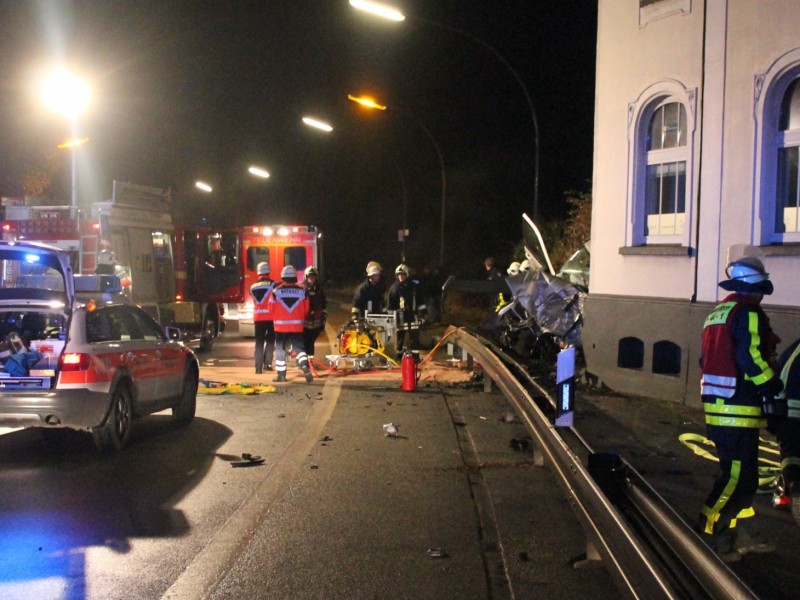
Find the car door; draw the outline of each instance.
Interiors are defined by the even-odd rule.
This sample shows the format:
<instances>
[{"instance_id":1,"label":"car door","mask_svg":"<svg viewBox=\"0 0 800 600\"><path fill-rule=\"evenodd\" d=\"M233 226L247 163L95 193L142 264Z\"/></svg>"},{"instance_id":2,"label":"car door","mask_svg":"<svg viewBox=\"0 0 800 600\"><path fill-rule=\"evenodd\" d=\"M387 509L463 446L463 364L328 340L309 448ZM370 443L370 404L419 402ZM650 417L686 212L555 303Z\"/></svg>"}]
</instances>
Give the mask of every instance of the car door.
<instances>
[{"instance_id":1,"label":"car door","mask_svg":"<svg viewBox=\"0 0 800 600\"><path fill-rule=\"evenodd\" d=\"M119 342L124 362L127 366L131 374L138 393L138 402L143 412L152 411L158 398L158 382L161 376L161 354L157 343L145 338L133 313L135 307L127 305L119 305L110 308L109 319L111 323L112 336Z\"/></svg>"},{"instance_id":2,"label":"car door","mask_svg":"<svg viewBox=\"0 0 800 600\"><path fill-rule=\"evenodd\" d=\"M157 349L158 363L158 375L155 396L160 403L178 396L182 388L184 372L186 351L180 342L167 339L158 323L143 310L136 307L131 307L131 316L137 321L137 326L148 344L153 344Z\"/></svg>"}]
</instances>

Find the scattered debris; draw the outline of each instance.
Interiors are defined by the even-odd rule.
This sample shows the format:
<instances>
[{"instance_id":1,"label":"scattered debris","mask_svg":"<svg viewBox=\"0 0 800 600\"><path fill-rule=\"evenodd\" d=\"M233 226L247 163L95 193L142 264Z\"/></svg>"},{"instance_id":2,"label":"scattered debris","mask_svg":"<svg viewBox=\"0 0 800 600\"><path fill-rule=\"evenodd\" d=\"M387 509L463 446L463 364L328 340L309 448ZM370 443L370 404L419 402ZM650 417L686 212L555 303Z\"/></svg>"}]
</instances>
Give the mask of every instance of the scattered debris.
<instances>
[{"instance_id":1,"label":"scattered debris","mask_svg":"<svg viewBox=\"0 0 800 600\"><path fill-rule=\"evenodd\" d=\"M383 425L384 435L387 437L398 437L399 430L400 424L389 423Z\"/></svg>"},{"instance_id":2,"label":"scattered debris","mask_svg":"<svg viewBox=\"0 0 800 600\"><path fill-rule=\"evenodd\" d=\"M240 467L244 467L257 466L263 464L265 461L265 459L257 455L253 455L249 453L243 453L241 456L242 460L231 461L231 466L235 468Z\"/></svg>"},{"instance_id":3,"label":"scattered debris","mask_svg":"<svg viewBox=\"0 0 800 600\"><path fill-rule=\"evenodd\" d=\"M516 421L516 416L514 412L512 411L507 411L505 414L504 418L504 422L508 423L512 423Z\"/></svg>"},{"instance_id":4,"label":"scattered debris","mask_svg":"<svg viewBox=\"0 0 800 600\"><path fill-rule=\"evenodd\" d=\"M332 441L333 438L328 435L326 435L321 438L322 443L323 442Z\"/></svg>"},{"instance_id":5,"label":"scattered debris","mask_svg":"<svg viewBox=\"0 0 800 600\"><path fill-rule=\"evenodd\" d=\"M318 465L314 464L311 464L310 467L310 469L315 470L319 468Z\"/></svg>"},{"instance_id":6,"label":"scattered debris","mask_svg":"<svg viewBox=\"0 0 800 600\"><path fill-rule=\"evenodd\" d=\"M434 547L427 550L427 555L432 558L446 558L449 556L447 552L444 548L438 547Z\"/></svg>"},{"instance_id":7,"label":"scattered debris","mask_svg":"<svg viewBox=\"0 0 800 600\"><path fill-rule=\"evenodd\" d=\"M531 559L527 551L521 551L519 554L519 560L522 562L527 562Z\"/></svg>"}]
</instances>

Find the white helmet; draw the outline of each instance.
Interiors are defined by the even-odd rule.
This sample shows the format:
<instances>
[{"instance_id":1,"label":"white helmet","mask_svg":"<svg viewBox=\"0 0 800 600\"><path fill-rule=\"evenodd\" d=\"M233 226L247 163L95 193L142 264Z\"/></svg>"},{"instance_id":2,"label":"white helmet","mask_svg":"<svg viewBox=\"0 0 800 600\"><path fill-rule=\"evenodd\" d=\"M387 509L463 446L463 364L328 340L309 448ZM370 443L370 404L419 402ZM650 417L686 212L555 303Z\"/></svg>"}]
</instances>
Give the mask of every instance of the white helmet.
<instances>
[{"instance_id":1,"label":"white helmet","mask_svg":"<svg viewBox=\"0 0 800 600\"><path fill-rule=\"evenodd\" d=\"M510 264L507 270L507 272L509 276L513 276L517 275L520 271L520 263L515 261Z\"/></svg>"},{"instance_id":2,"label":"white helmet","mask_svg":"<svg viewBox=\"0 0 800 600\"><path fill-rule=\"evenodd\" d=\"M271 269L269 263L265 262L260 262L257 266L257 274L260 275L269 275L271 271Z\"/></svg>"},{"instance_id":3,"label":"white helmet","mask_svg":"<svg viewBox=\"0 0 800 600\"><path fill-rule=\"evenodd\" d=\"M367 265L366 272L368 277L374 275L382 273L382 267L378 262L374 261L370 261Z\"/></svg>"},{"instance_id":4,"label":"white helmet","mask_svg":"<svg viewBox=\"0 0 800 600\"><path fill-rule=\"evenodd\" d=\"M296 279L297 275L296 269L291 265L287 265L283 267L281 273L281 277L283 280L290 279Z\"/></svg>"},{"instance_id":5,"label":"white helmet","mask_svg":"<svg viewBox=\"0 0 800 600\"><path fill-rule=\"evenodd\" d=\"M529 270L530 270L531 266L530 267L530 262L528 259L524 259L519 265L519 271L521 272L525 272Z\"/></svg>"},{"instance_id":6,"label":"white helmet","mask_svg":"<svg viewBox=\"0 0 800 600\"><path fill-rule=\"evenodd\" d=\"M318 273L317 269L313 266L309 266L305 269L304 274L305 278L307 278L311 275L318 275Z\"/></svg>"},{"instance_id":7,"label":"white helmet","mask_svg":"<svg viewBox=\"0 0 800 600\"><path fill-rule=\"evenodd\" d=\"M728 264L726 270L726 274L730 279L742 281L753 284L768 280L768 275L762 261L756 257L744 257Z\"/></svg>"},{"instance_id":8,"label":"white helmet","mask_svg":"<svg viewBox=\"0 0 800 600\"><path fill-rule=\"evenodd\" d=\"M395 275L403 274L407 277L409 275L408 268L405 264L399 264L395 270Z\"/></svg>"}]
</instances>

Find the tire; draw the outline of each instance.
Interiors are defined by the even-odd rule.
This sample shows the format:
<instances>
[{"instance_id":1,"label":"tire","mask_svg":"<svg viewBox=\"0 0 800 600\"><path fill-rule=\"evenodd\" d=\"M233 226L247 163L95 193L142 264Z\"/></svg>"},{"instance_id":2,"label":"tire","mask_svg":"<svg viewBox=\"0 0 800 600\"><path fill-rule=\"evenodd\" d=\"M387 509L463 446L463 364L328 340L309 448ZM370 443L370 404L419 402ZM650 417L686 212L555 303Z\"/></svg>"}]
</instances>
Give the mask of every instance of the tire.
<instances>
[{"instance_id":1,"label":"tire","mask_svg":"<svg viewBox=\"0 0 800 600\"><path fill-rule=\"evenodd\" d=\"M199 350L204 353L210 352L212 350L214 338L218 335L218 322L211 314L207 314L205 320L200 342Z\"/></svg>"},{"instance_id":2,"label":"tire","mask_svg":"<svg viewBox=\"0 0 800 600\"><path fill-rule=\"evenodd\" d=\"M198 374L194 368L189 367L186 372L184 378L182 391L178 403L172 407L172 412L173 420L180 424L189 424L193 419L196 412L196 399L198 387Z\"/></svg>"},{"instance_id":3,"label":"tire","mask_svg":"<svg viewBox=\"0 0 800 600\"><path fill-rule=\"evenodd\" d=\"M93 440L98 449L102 452L111 452L120 450L129 442L133 417L132 398L130 390L126 385L120 384L115 389L112 396L111 407L105 423L92 431Z\"/></svg>"}]
</instances>

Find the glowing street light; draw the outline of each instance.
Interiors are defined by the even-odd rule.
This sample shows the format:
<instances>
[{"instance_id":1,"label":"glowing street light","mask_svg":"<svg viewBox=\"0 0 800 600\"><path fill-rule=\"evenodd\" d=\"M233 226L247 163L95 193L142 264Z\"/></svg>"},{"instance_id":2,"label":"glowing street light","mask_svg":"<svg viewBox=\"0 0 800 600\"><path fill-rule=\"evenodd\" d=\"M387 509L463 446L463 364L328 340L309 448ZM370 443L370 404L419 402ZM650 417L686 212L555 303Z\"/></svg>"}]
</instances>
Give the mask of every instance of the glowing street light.
<instances>
[{"instance_id":1,"label":"glowing street light","mask_svg":"<svg viewBox=\"0 0 800 600\"><path fill-rule=\"evenodd\" d=\"M440 251L439 264L444 266L445 250L445 232L446 210L446 179L445 168L441 149L435 138L423 122L406 109L401 109L393 108L392 110L396 112L402 112L411 117L427 136L433 145L437 155L439 162L441 174L441 197L440 238ZM348 99L365 107L370 109L387 110L388 106L379 104L372 98L365 96L355 96L348 93Z\"/></svg>"},{"instance_id":2,"label":"glowing street light","mask_svg":"<svg viewBox=\"0 0 800 600\"><path fill-rule=\"evenodd\" d=\"M253 175L265 179L270 177L269 173L266 169L256 166L250 166L247 171Z\"/></svg>"},{"instance_id":3,"label":"glowing street light","mask_svg":"<svg viewBox=\"0 0 800 600\"><path fill-rule=\"evenodd\" d=\"M70 138L59 144L57 146L58 149L71 149L76 148L88 142L90 138L84 138L76 139Z\"/></svg>"},{"instance_id":4,"label":"glowing street light","mask_svg":"<svg viewBox=\"0 0 800 600\"><path fill-rule=\"evenodd\" d=\"M211 193L213 190L212 186L205 182L198 179L195 183L195 187L207 193Z\"/></svg>"},{"instance_id":5,"label":"glowing street light","mask_svg":"<svg viewBox=\"0 0 800 600\"><path fill-rule=\"evenodd\" d=\"M389 6L367 0L349 0L350 5L359 10L361 10L389 20L400 22L405 20L405 16L399 11Z\"/></svg>"},{"instance_id":6,"label":"glowing street light","mask_svg":"<svg viewBox=\"0 0 800 600\"><path fill-rule=\"evenodd\" d=\"M333 131L333 127L329 124L323 121L307 116L302 118L302 122L309 126L329 133Z\"/></svg>"},{"instance_id":7,"label":"glowing street light","mask_svg":"<svg viewBox=\"0 0 800 600\"><path fill-rule=\"evenodd\" d=\"M492 54L506 67L522 90L530 111L534 132L534 170L533 211L534 217L538 217L539 191L539 172L540 150L538 121L533 103L527 88L516 71L496 49L483 40L469 33L447 25L419 17L412 17L414 21L420 22L452 32L467 38L481 46ZM354 8L382 18L398 22L404 21L406 17L398 10L390 6L376 3L368 0L350 0L350 5Z\"/></svg>"},{"instance_id":8,"label":"glowing street light","mask_svg":"<svg viewBox=\"0 0 800 600\"><path fill-rule=\"evenodd\" d=\"M40 91L40 99L45 106L51 110L70 120L72 140L77 137L77 118L88 106L91 96L91 92L87 83L77 76L63 69L58 69L49 73L43 80ZM77 205L77 163L76 148L89 139L88 138L78 143L59 145L59 148L67 148L72 150L71 161L71 205L74 209Z\"/></svg>"}]
</instances>

